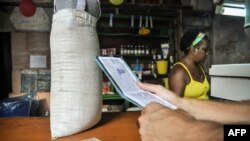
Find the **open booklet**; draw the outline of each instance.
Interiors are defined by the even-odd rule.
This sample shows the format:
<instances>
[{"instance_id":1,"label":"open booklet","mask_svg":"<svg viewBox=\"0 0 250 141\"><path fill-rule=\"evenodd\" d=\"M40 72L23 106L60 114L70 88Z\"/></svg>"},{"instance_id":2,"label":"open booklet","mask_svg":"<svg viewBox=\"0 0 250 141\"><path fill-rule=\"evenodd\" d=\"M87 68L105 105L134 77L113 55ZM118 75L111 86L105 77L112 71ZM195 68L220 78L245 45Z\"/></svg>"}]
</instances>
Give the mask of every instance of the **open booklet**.
<instances>
[{"instance_id":1,"label":"open booklet","mask_svg":"<svg viewBox=\"0 0 250 141\"><path fill-rule=\"evenodd\" d=\"M136 105L140 107L144 107L148 104L152 102L156 102L161 104L169 108L173 109L177 109L177 107L169 102L161 98L156 95L144 90L140 89L137 85L137 83L139 80L126 63L121 57L110 57L96 56L96 61L100 67L107 76L117 91L119 95L123 98Z\"/></svg>"}]
</instances>

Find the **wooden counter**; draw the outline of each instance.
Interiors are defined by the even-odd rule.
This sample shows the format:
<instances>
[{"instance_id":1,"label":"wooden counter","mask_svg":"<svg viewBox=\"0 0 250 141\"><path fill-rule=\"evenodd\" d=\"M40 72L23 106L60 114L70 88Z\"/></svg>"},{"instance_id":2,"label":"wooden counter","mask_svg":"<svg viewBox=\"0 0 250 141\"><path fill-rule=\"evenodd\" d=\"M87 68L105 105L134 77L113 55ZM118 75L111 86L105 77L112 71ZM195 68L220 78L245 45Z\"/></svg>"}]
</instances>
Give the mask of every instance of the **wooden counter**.
<instances>
[{"instance_id":1,"label":"wooden counter","mask_svg":"<svg viewBox=\"0 0 250 141\"><path fill-rule=\"evenodd\" d=\"M56 141L79 141L90 138L95 137L103 141L140 141L140 137L138 131L137 123L137 119L141 112L123 112L121 113L103 113L101 121L94 127L86 131L69 136L56 139ZM12 118L0 118L0 140L3 141L48 141L52 140L50 132L50 124L49 117L14 117Z\"/></svg>"}]
</instances>

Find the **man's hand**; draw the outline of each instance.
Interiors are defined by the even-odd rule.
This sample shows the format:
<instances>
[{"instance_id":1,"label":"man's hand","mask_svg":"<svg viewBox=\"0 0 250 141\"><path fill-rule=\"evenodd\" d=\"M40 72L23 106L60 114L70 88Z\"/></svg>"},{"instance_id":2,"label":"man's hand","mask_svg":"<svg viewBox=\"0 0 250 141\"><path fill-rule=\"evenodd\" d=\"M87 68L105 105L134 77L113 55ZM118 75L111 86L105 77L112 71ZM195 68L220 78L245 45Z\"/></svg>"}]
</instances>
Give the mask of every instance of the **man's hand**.
<instances>
[{"instance_id":1,"label":"man's hand","mask_svg":"<svg viewBox=\"0 0 250 141\"><path fill-rule=\"evenodd\" d=\"M183 140L184 135L185 136L189 136L186 134L190 127L196 120L191 116L185 112L180 110L173 110L166 108L166 107L156 103L149 103L142 112L141 115L138 120L139 122L140 127L139 132L141 136L142 141L178 141Z\"/></svg>"},{"instance_id":2,"label":"man's hand","mask_svg":"<svg viewBox=\"0 0 250 141\"><path fill-rule=\"evenodd\" d=\"M157 103L149 103L142 111L141 115L138 120L140 129L139 130L141 137L141 141L212 141L210 140L217 141L223 141L223 126L213 122L196 120L196 119L187 113L179 109L175 110L168 109L164 106Z\"/></svg>"},{"instance_id":3,"label":"man's hand","mask_svg":"<svg viewBox=\"0 0 250 141\"><path fill-rule=\"evenodd\" d=\"M140 88L146 91L152 92L153 93L166 100L170 102L176 106L179 107L180 103L181 105L182 99L183 98L181 98L172 92L160 85L156 85L152 84L144 83L139 82L138 85Z\"/></svg>"}]
</instances>

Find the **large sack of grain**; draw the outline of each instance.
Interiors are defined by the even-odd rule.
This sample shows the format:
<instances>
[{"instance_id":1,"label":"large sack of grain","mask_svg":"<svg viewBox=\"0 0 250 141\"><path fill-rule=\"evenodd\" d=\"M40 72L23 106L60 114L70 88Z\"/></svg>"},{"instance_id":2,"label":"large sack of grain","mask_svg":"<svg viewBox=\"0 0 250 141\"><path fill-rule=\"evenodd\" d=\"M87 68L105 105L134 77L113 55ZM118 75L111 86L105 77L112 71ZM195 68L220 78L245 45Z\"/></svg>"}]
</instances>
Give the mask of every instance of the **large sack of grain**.
<instances>
[{"instance_id":1,"label":"large sack of grain","mask_svg":"<svg viewBox=\"0 0 250 141\"><path fill-rule=\"evenodd\" d=\"M96 25L97 19L84 11L76 9L63 9L56 12L53 16L52 28L50 37L51 57L51 92L50 101L51 99L50 108L50 125L52 138L56 138L71 135L88 129L96 124L100 120L101 116L102 95L101 94L102 75L94 59L94 56L99 55L99 45L98 36L96 32Z\"/></svg>"}]
</instances>

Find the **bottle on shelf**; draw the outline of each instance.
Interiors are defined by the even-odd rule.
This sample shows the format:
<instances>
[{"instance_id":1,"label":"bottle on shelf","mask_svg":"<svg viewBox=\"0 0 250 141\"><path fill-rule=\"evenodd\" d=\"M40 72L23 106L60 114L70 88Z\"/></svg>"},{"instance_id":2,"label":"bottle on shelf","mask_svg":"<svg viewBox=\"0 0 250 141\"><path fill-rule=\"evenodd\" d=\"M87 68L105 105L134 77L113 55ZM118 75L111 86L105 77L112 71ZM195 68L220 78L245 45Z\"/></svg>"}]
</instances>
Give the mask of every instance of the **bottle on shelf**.
<instances>
[{"instance_id":1,"label":"bottle on shelf","mask_svg":"<svg viewBox=\"0 0 250 141\"><path fill-rule=\"evenodd\" d=\"M134 67L133 66L133 70L140 80L142 79L142 76L143 68L142 64L139 63L139 59L137 57L136 62L136 63Z\"/></svg>"},{"instance_id":2,"label":"bottle on shelf","mask_svg":"<svg viewBox=\"0 0 250 141\"><path fill-rule=\"evenodd\" d=\"M169 51L169 43L165 43L161 44L161 50L163 57L163 59L167 59Z\"/></svg>"},{"instance_id":3,"label":"bottle on shelf","mask_svg":"<svg viewBox=\"0 0 250 141\"><path fill-rule=\"evenodd\" d=\"M131 45L127 45L127 55L130 55L130 50L131 52L130 46Z\"/></svg>"},{"instance_id":4,"label":"bottle on shelf","mask_svg":"<svg viewBox=\"0 0 250 141\"><path fill-rule=\"evenodd\" d=\"M150 66L152 75L156 78L157 78L157 74L156 65L156 56L154 53L153 58L153 62L152 60Z\"/></svg>"},{"instance_id":5,"label":"bottle on shelf","mask_svg":"<svg viewBox=\"0 0 250 141\"><path fill-rule=\"evenodd\" d=\"M157 54L157 60L162 60L162 55L161 54Z\"/></svg>"},{"instance_id":6,"label":"bottle on shelf","mask_svg":"<svg viewBox=\"0 0 250 141\"><path fill-rule=\"evenodd\" d=\"M122 45L121 43L120 48L120 55L123 55L124 53L123 43Z\"/></svg>"},{"instance_id":7,"label":"bottle on shelf","mask_svg":"<svg viewBox=\"0 0 250 141\"><path fill-rule=\"evenodd\" d=\"M157 65L157 72L159 75L163 75L167 74L168 66L168 62L166 56L165 56L161 53L163 52L157 54L157 56L156 67Z\"/></svg>"},{"instance_id":8,"label":"bottle on shelf","mask_svg":"<svg viewBox=\"0 0 250 141\"><path fill-rule=\"evenodd\" d=\"M169 58L170 71L173 67L174 63L174 57L171 55Z\"/></svg>"},{"instance_id":9,"label":"bottle on shelf","mask_svg":"<svg viewBox=\"0 0 250 141\"><path fill-rule=\"evenodd\" d=\"M144 55L145 55L145 49L144 45L142 45L141 50L141 54Z\"/></svg>"},{"instance_id":10,"label":"bottle on shelf","mask_svg":"<svg viewBox=\"0 0 250 141\"><path fill-rule=\"evenodd\" d=\"M131 48L130 53L132 55L134 55L134 48L132 44L130 47Z\"/></svg>"},{"instance_id":11,"label":"bottle on shelf","mask_svg":"<svg viewBox=\"0 0 250 141\"><path fill-rule=\"evenodd\" d=\"M149 55L149 49L147 45L146 47L145 54L148 55Z\"/></svg>"},{"instance_id":12,"label":"bottle on shelf","mask_svg":"<svg viewBox=\"0 0 250 141\"><path fill-rule=\"evenodd\" d=\"M141 55L141 45L138 45L138 53L137 51L138 55Z\"/></svg>"},{"instance_id":13,"label":"bottle on shelf","mask_svg":"<svg viewBox=\"0 0 250 141\"><path fill-rule=\"evenodd\" d=\"M134 55L138 55L138 48L136 44L134 50Z\"/></svg>"},{"instance_id":14,"label":"bottle on shelf","mask_svg":"<svg viewBox=\"0 0 250 141\"><path fill-rule=\"evenodd\" d=\"M127 47L128 46L124 45L123 50L123 55L127 55Z\"/></svg>"}]
</instances>

